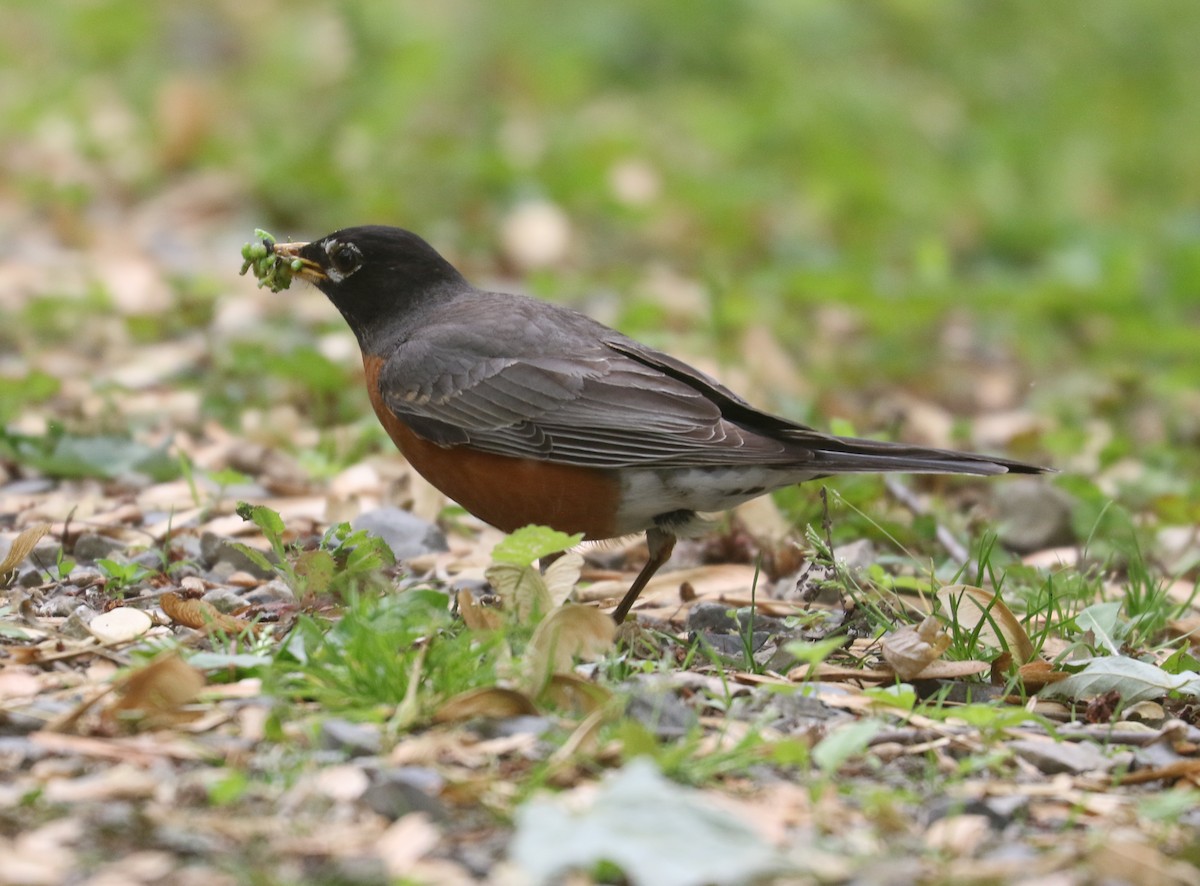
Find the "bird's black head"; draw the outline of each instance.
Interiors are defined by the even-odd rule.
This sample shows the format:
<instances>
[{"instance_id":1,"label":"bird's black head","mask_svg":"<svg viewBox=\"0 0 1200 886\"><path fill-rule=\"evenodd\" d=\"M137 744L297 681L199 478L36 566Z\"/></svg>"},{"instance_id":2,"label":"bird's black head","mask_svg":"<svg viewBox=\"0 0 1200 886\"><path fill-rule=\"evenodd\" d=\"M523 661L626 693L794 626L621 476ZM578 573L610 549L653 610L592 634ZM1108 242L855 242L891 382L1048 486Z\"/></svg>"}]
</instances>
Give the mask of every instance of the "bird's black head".
<instances>
[{"instance_id":1,"label":"bird's black head","mask_svg":"<svg viewBox=\"0 0 1200 886\"><path fill-rule=\"evenodd\" d=\"M309 243L276 243L273 251L285 259L300 259L302 264L296 275L316 285L341 312L362 344L386 331L429 297L447 289L465 286L466 282L459 272L419 236L403 229L384 226L364 226L342 229Z\"/></svg>"}]
</instances>

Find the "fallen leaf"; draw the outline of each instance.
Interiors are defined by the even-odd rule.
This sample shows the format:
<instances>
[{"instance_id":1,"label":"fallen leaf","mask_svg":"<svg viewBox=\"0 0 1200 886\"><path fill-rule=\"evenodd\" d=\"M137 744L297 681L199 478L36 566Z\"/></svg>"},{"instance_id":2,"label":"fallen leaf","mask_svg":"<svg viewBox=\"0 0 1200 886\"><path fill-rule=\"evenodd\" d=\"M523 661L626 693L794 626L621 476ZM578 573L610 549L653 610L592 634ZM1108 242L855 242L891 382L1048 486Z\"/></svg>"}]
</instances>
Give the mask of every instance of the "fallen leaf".
<instances>
[{"instance_id":1,"label":"fallen leaf","mask_svg":"<svg viewBox=\"0 0 1200 886\"><path fill-rule=\"evenodd\" d=\"M453 722L478 718L502 718L538 714L537 709L528 696L515 690L494 686L466 691L453 697L440 706L434 715L434 722L439 723Z\"/></svg>"},{"instance_id":2,"label":"fallen leaf","mask_svg":"<svg viewBox=\"0 0 1200 886\"><path fill-rule=\"evenodd\" d=\"M94 773L76 778L57 778L47 782L43 795L49 803L62 804L109 803L150 798L163 787L161 777L127 762L122 762Z\"/></svg>"},{"instance_id":3,"label":"fallen leaf","mask_svg":"<svg viewBox=\"0 0 1200 886\"><path fill-rule=\"evenodd\" d=\"M998 595L977 587L966 585L949 585L940 589L936 595L942 606L942 613L953 620L959 630L970 634L978 630L978 636L987 642L1010 651L1019 663L1031 661L1035 655L1033 645L1020 622Z\"/></svg>"},{"instance_id":4,"label":"fallen leaf","mask_svg":"<svg viewBox=\"0 0 1200 886\"><path fill-rule=\"evenodd\" d=\"M804 664L791 669L787 674L787 679L792 682L801 682L815 680L837 682L860 680L864 682L886 682L894 680L896 674L890 669L872 669L841 666L822 662L815 666Z\"/></svg>"},{"instance_id":5,"label":"fallen leaf","mask_svg":"<svg viewBox=\"0 0 1200 886\"><path fill-rule=\"evenodd\" d=\"M1006 747L1045 774L1050 775L1061 773L1077 774L1094 771L1106 772L1118 765L1118 760L1107 757L1096 744L1086 741L1074 742L1057 740L1050 738L1020 738L1009 741Z\"/></svg>"},{"instance_id":6,"label":"fallen leaf","mask_svg":"<svg viewBox=\"0 0 1200 886\"><path fill-rule=\"evenodd\" d=\"M978 814L957 814L943 817L935 821L926 831L924 835L925 846L934 851L952 857L975 857L979 848L988 837L991 830L990 822L986 815Z\"/></svg>"},{"instance_id":7,"label":"fallen leaf","mask_svg":"<svg viewBox=\"0 0 1200 886\"><path fill-rule=\"evenodd\" d=\"M507 611L513 614L520 624L534 624L553 608L550 593L544 578L536 568L531 566L518 566L506 563L495 563L485 571L485 577L502 600Z\"/></svg>"},{"instance_id":8,"label":"fallen leaf","mask_svg":"<svg viewBox=\"0 0 1200 886\"><path fill-rule=\"evenodd\" d=\"M758 834L736 817L710 804L701 792L681 787L665 779L652 761L639 756L594 789L582 788L562 795L535 798L518 808L510 854L523 872L526 883L558 882L567 871L591 869L603 860L618 866L630 882L668 886L747 883L784 868L786 863Z\"/></svg>"},{"instance_id":9,"label":"fallen leaf","mask_svg":"<svg viewBox=\"0 0 1200 886\"><path fill-rule=\"evenodd\" d=\"M564 602L574 589L579 580L583 563L582 556L575 552L569 552L556 559L543 573L533 566L520 566L505 562L496 562L485 571L485 576L496 592L504 601L506 610L514 613L521 624L534 624Z\"/></svg>"},{"instance_id":10,"label":"fallen leaf","mask_svg":"<svg viewBox=\"0 0 1200 886\"><path fill-rule=\"evenodd\" d=\"M611 691L598 684L572 673L554 673L550 678L539 699L557 708L569 710L579 714L590 714L606 706L612 697Z\"/></svg>"},{"instance_id":11,"label":"fallen leaf","mask_svg":"<svg viewBox=\"0 0 1200 886\"><path fill-rule=\"evenodd\" d=\"M470 590L463 588L457 593L457 601L459 613L468 629L475 631L492 631L500 629L503 625L504 621L503 613L496 608L483 605Z\"/></svg>"},{"instance_id":12,"label":"fallen leaf","mask_svg":"<svg viewBox=\"0 0 1200 886\"><path fill-rule=\"evenodd\" d=\"M164 613L175 623L208 633L217 632L233 635L240 634L251 626L250 622L221 612L209 603L198 599L185 599L172 592L161 594L159 602Z\"/></svg>"},{"instance_id":13,"label":"fallen leaf","mask_svg":"<svg viewBox=\"0 0 1200 886\"><path fill-rule=\"evenodd\" d=\"M927 616L918 626L906 625L882 637L881 650L883 657L901 679L907 681L915 678L948 649L952 639L941 627L939 620L933 616Z\"/></svg>"},{"instance_id":14,"label":"fallen leaf","mask_svg":"<svg viewBox=\"0 0 1200 886\"><path fill-rule=\"evenodd\" d=\"M920 673L916 679L924 680L943 679L954 679L971 676L990 671L991 667L990 663L982 660L973 660L951 661L940 660L932 662L924 669Z\"/></svg>"},{"instance_id":15,"label":"fallen leaf","mask_svg":"<svg viewBox=\"0 0 1200 886\"><path fill-rule=\"evenodd\" d=\"M1018 675L1024 688L1030 692L1038 692L1046 686L1060 682L1068 677L1069 673L1056 669L1048 662L1041 660L1036 660L1023 665L1018 670Z\"/></svg>"},{"instance_id":16,"label":"fallen leaf","mask_svg":"<svg viewBox=\"0 0 1200 886\"><path fill-rule=\"evenodd\" d=\"M539 694L552 674L570 672L576 659L591 660L610 649L615 639L617 627L612 618L601 610L577 604L563 604L543 619L533 634L525 653L524 672L529 685L535 688L534 695Z\"/></svg>"},{"instance_id":17,"label":"fallen leaf","mask_svg":"<svg viewBox=\"0 0 1200 886\"><path fill-rule=\"evenodd\" d=\"M1193 696L1200 695L1200 674L1188 671L1172 675L1154 665L1124 656L1107 656L1092 659L1083 670L1047 688L1042 694L1050 697L1089 698L1113 691L1119 692L1124 705L1160 698L1171 690Z\"/></svg>"},{"instance_id":18,"label":"fallen leaf","mask_svg":"<svg viewBox=\"0 0 1200 886\"><path fill-rule=\"evenodd\" d=\"M425 812L411 812L397 820L387 828L377 841L375 847L390 877L399 880L405 879L419 861L435 849L441 839L441 833Z\"/></svg>"},{"instance_id":19,"label":"fallen leaf","mask_svg":"<svg viewBox=\"0 0 1200 886\"><path fill-rule=\"evenodd\" d=\"M20 565L36 546L38 542L50 531L50 525L42 523L28 528L19 533L10 546L8 551L0 565L0 586L5 585L5 577Z\"/></svg>"},{"instance_id":20,"label":"fallen leaf","mask_svg":"<svg viewBox=\"0 0 1200 886\"><path fill-rule=\"evenodd\" d=\"M154 728L170 725L180 719L180 709L195 699L206 684L203 674L183 661L177 652L171 651L160 655L145 665L126 676L117 686L120 697L105 713L106 718L126 722L135 722L141 727Z\"/></svg>"}]
</instances>

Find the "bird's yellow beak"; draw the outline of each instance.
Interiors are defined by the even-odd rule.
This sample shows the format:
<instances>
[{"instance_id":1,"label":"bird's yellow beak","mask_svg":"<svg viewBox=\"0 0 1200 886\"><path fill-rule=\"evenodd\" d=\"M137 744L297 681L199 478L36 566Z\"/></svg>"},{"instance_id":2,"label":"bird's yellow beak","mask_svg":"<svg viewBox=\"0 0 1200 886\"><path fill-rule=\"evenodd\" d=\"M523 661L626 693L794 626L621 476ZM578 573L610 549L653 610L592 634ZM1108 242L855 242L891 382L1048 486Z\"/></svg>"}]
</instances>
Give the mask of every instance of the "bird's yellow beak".
<instances>
[{"instance_id":1,"label":"bird's yellow beak","mask_svg":"<svg viewBox=\"0 0 1200 886\"><path fill-rule=\"evenodd\" d=\"M297 261L301 263L299 269L293 269L293 275L314 283L326 280L327 276L317 263L300 255L300 251L309 244L301 242L290 242L286 243L274 243L273 252L283 261L289 263Z\"/></svg>"}]
</instances>

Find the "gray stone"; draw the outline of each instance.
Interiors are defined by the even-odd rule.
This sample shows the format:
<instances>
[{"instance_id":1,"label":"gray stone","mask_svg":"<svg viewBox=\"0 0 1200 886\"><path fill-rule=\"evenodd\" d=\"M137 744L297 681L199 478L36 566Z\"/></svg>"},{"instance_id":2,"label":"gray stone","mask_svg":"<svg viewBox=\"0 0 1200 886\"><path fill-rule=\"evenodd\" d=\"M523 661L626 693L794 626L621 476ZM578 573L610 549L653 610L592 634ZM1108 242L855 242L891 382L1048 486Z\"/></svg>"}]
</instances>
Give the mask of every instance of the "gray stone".
<instances>
[{"instance_id":1,"label":"gray stone","mask_svg":"<svg viewBox=\"0 0 1200 886\"><path fill-rule=\"evenodd\" d=\"M999 540L1004 547L1019 554L1023 554L1074 543L1076 539L1072 524L1072 514L1075 502L1070 495L1044 481L1029 479L1017 479L997 484L993 487L997 516Z\"/></svg>"},{"instance_id":2,"label":"gray stone","mask_svg":"<svg viewBox=\"0 0 1200 886\"><path fill-rule=\"evenodd\" d=\"M834 558L848 570L855 571L867 569L876 561L877 555L873 544L870 539L859 539L859 540L835 547L833 551Z\"/></svg>"},{"instance_id":3,"label":"gray stone","mask_svg":"<svg viewBox=\"0 0 1200 886\"><path fill-rule=\"evenodd\" d=\"M105 558L111 558L113 554L121 552L126 548L125 544L117 540L100 535L91 533L80 535L75 544L72 553L76 560L84 562L92 562Z\"/></svg>"},{"instance_id":4,"label":"gray stone","mask_svg":"<svg viewBox=\"0 0 1200 886\"><path fill-rule=\"evenodd\" d=\"M81 604L75 608L63 623L60 629L64 635L74 639L86 639L92 636L87 626L98 613L89 606Z\"/></svg>"},{"instance_id":5,"label":"gray stone","mask_svg":"<svg viewBox=\"0 0 1200 886\"><path fill-rule=\"evenodd\" d=\"M730 632L739 629L735 609L725 604L710 602L701 602L693 606L688 615L687 629L692 633L713 632Z\"/></svg>"},{"instance_id":6,"label":"gray stone","mask_svg":"<svg viewBox=\"0 0 1200 886\"><path fill-rule=\"evenodd\" d=\"M45 537L38 542L26 561L43 568L53 568L65 554L61 542L58 538Z\"/></svg>"},{"instance_id":7,"label":"gray stone","mask_svg":"<svg viewBox=\"0 0 1200 886\"><path fill-rule=\"evenodd\" d=\"M534 715L519 715L510 717L494 718L487 718L477 721L472 727L480 736L486 739L524 734L530 734L539 736L550 730L554 725L553 721L548 718Z\"/></svg>"},{"instance_id":8,"label":"gray stone","mask_svg":"<svg viewBox=\"0 0 1200 886\"><path fill-rule=\"evenodd\" d=\"M328 718L321 723L318 739L321 747L328 750L340 750L350 757L370 756L379 753L381 746L381 734L377 724L357 723L338 718Z\"/></svg>"},{"instance_id":9,"label":"gray stone","mask_svg":"<svg viewBox=\"0 0 1200 886\"><path fill-rule=\"evenodd\" d=\"M1008 742L1007 748L1046 774L1068 773L1073 774L1096 771L1107 772L1114 768L1116 761L1105 755L1099 747L1090 742L1080 742L1056 741L1048 739L1019 739Z\"/></svg>"},{"instance_id":10,"label":"gray stone","mask_svg":"<svg viewBox=\"0 0 1200 886\"><path fill-rule=\"evenodd\" d=\"M0 487L0 496L24 496L35 495L47 492L54 488L54 483L53 479L40 477L13 481Z\"/></svg>"},{"instance_id":11,"label":"gray stone","mask_svg":"<svg viewBox=\"0 0 1200 886\"><path fill-rule=\"evenodd\" d=\"M235 590L226 586L219 586L205 593L201 598L203 602L208 603L222 613L229 613L245 606L246 602Z\"/></svg>"},{"instance_id":12,"label":"gray stone","mask_svg":"<svg viewBox=\"0 0 1200 886\"><path fill-rule=\"evenodd\" d=\"M673 687L655 682L645 682L633 691L626 708L626 715L638 721L657 737L664 740L676 739L687 735L696 727L698 720L696 713L681 699Z\"/></svg>"},{"instance_id":13,"label":"gray stone","mask_svg":"<svg viewBox=\"0 0 1200 886\"><path fill-rule=\"evenodd\" d=\"M153 573L157 573L163 570L164 565L162 552L156 549L150 549L142 552L131 558L131 562Z\"/></svg>"},{"instance_id":14,"label":"gray stone","mask_svg":"<svg viewBox=\"0 0 1200 886\"><path fill-rule=\"evenodd\" d=\"M47 582L48 577L47 572L39 568L30 568L21 572L16 583L23 587L29 588L39 586Z\"/></svg>"},{"instance_id":15,"label":"gray stone","mask_svg":"<svg viewBox=\"0 0 1200 886\"><path fill-rule=\"evenodd\" d=\"M225 564L234 571L243 571L258 578L267 579L275 576L274 569L265 569L236 547L234 541L206 531L201 537L200 548L202 565L207 569L215 571L219 565ZM275 559L272 553L265 553L269 561Z\"/></svg>"},{"instance_id":16,"label":"gray stone","mask_svg":"<svg viewBox=\"0 0 1200 886\"><path fill-rule=\"evenodd\" d=\"M241 595L243 603L251 605L268 605L295 602L295 593L282 579L276 578L257 587Z\"/></svg>"},{"instance_id":17,"label":"gray stone","mask_svg":"<svg viewBox=\"0 0 1200 886\"><path fill-rule=\"evenodd\" d=\"M351 522L353 530L364 530L369 534L383 540L391 549L397 560L405 560L427 553L448 551L448 546L445 536L437 526L406 511L392 507L383 507L360 515Z\"/></svg>"},{"instance_id":18,"label":"gray stone","mask_svg":"<svg viewBox=\"0 0 1200 886\"><path fill-rule=\"evenodd\" d=\"M448 810L436 795L441 790L442 779L434 773L431 779L429 770L423 770L418 767L404 767L399 769L379 771L374 777L372 783L362 795L362 802L379 815L394 820L412 812L425 812L436 821L445 821L448 817Z\"/></svg>"},{"instance_id":19,"label":"gray stone","mask_svg":"<svg viewBox=\"0 0 1200 886\"><path fill-rule=\"evenodd\" d=\"M785 634L790 633L782 620L756 612L750 607L734 609L725 604L709 602L700 602L689 611L687 627L689 631L695 633L737 633L752 630L757 634L761 632L776 634Z\"/></svg>"}]
</instances>

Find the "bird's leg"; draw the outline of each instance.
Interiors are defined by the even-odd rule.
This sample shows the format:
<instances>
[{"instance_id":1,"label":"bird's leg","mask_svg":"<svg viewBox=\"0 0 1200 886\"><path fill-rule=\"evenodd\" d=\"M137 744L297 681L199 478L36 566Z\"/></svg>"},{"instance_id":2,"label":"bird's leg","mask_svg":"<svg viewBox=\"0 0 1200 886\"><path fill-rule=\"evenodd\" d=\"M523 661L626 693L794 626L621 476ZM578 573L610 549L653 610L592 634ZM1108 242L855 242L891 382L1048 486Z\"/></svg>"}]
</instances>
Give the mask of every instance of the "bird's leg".
<instances>
[{"instance_id":1,"label":"bird's leg","mask_svg":"<svg viewBox=\"0 0 1200 886\"><path fill-rule=\"evenodd\" d=\"M655 574L669 559L676 542L676 535L658 527L649 528L646 535L650 558L612 614L613 619L619 624L623 622L641 592Z\"/></svg>"}]
</instances>

